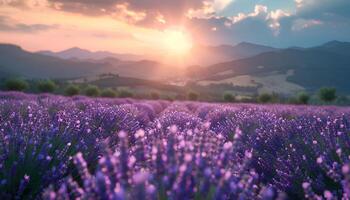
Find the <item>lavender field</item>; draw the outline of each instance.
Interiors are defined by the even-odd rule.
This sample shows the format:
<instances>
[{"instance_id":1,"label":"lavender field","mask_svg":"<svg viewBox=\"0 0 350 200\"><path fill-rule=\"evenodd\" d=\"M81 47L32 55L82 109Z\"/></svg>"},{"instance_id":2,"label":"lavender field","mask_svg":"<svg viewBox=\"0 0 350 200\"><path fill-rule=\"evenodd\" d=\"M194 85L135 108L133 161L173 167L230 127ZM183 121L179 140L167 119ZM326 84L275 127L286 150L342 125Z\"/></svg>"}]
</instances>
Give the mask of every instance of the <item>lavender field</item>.
<instances>
[{"instance_id":1,"label":"lavender field","mask_svg":"<svg viewBox=\"0 0 350 200\"><path fill-rule=\"evenodd\" d=\"M0 199L164 199L260 199L264 200L281 199L350 199L350 108L342 107L326 107L304 106L238 104L215 104L192 102L177 102L122 99L92 99L85 97L67 97L44 95L28 95L21 93L0 93Z\"/></svg>"}]
</instances>

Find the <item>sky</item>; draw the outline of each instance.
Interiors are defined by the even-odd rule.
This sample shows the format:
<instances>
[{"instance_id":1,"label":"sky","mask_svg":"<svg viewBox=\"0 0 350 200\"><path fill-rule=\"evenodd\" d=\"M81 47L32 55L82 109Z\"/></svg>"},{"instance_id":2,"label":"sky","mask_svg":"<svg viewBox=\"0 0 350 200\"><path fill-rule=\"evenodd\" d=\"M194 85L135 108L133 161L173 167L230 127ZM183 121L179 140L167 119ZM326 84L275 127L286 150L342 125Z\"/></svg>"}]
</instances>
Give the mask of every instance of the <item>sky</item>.
<instances>
[{"instance_id":1,"label":"sky","mask_svg":"<svg viewBox=\"0 0 350 200\"><path fill-rule=\"evenodd\" d=\"M121 53L145 54L151 52L167 52L180 53L188 51L194 44L216 45L225 44L236 44L242 42L248 42L279 47L301 46L306 47L318 45L333 40L350 41L350 0L345 0L0 0L0 42L17 44L30 51L45 50L57 51L76 46L92 50L106 50Z\"/></svg>"}]
</instances>

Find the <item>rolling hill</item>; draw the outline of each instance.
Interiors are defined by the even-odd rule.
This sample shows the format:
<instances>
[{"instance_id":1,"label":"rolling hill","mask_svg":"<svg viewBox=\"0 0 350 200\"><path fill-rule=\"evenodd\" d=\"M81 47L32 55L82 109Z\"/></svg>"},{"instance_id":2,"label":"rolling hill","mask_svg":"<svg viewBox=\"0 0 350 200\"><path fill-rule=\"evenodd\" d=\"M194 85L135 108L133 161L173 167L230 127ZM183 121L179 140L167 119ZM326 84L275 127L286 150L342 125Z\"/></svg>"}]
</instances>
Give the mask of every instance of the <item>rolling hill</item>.
<instances>
[{"instance_id":1,"label":"rolling hill","mask_svg":"<svg viewBox=\"0 0 350 200\"><path fill-rule=\"evenodd\" d=\"M9 44L0 44L0 73L1 71L0 77L19 76L26 78L38 78L40 79L45 78L62 79L94 76L105 73L113 73L118 75L150 80L159 79L165 79L171 76L177 76L179 72L176 68L159 63L155 61L144 60L136 61L123 61L110 57L99 60L88 60L64 59L52 56L29 52L22 49L21 47ZM171 68L172 73L168 73Z\"/></svg>"},{"instance_id":2,"label":"rolling hill","mask_svg":"<svg viewBox=\"0 0 350 200\"><path fill-rule=\"evenodd\" d=\"M202 45L198 44L193 47L186 58L186 65L197 65L206 66L222 62L245 58L260 54L261 53L269 52L278 50L278 49L271 47L260 45L244 42L234 45L224 45L214 46ZM97 51L95 52L84 49L74 47L69 49L58 52L47 51L43 51L35 52L43 55L47 55L56 57L64 59L87 60L102 60L108 58L113 58L118 60L129 61L154 60L159 60L163 55L152 55L154 54L147 55L119 54L106 51ZM171 60L170 62L167 64L171 64Z\"/></svg>"},{"instance_id":3,"label":"rolling hill","mask_svg":"<svg viewBox=\"0 0 350 200\"><path fill-rule=\"evenodd\" d=\"M348 79L350 72L350 59L349 55L350 43L333 41L317 47L309 48L292 48L264 53L251 57L212 65L204 69L190 72L191 76L196 76L199 81L210 81L210 83L221 82L224 80L233 80L238 77L249 76L251 83L257 82L264 85L263 77L270 80L276 76L285 76L285 81L289 83L294 84L309 91L314 91L324 86L329 86L337 88L340 92L350 93L350 87ZM291 91L285 91L287 94ZM277 81L275 84L279 84Z\"/></svg>"},{"instance_id":4,"label":"rolling hill","mask_svg":"<svg viewBox=\"0 0 350 200\"><path fill-rule=\"evenodd\" d=\"M49 51L42 51L36 52L40 54L52 56L64 59L69 59L90 60L97 60L104 59L109 57L121 60L125 60L134 61L145 59L145 57L144 56L129 54L119 54L113 53L106 51L98 51L94 52L76 47L74 47L69 49L57 52Z\"/></svg>"},{"instance_id":5,"label":"rolling hill","mask_svg":"<svg viewBox=\"0 0 350 200\"><path fill-rule=\"evenodd\" d=\"M262 53L269 52L277 51L278 49L271 47L255 44L244 42L234 45L224 45L214 46L198 45L194 46L189 57L189 61L188 62L192 65L197 65L206 66L222 62L246 58L257 55Z\"/></svg>"},{"instance_id":6,"label":"rolling hill","mask_svg":"<svg viewBox=\"0 0 350 200\"><path fill-rule=\"evenodd\" d=\"M221 52L220 55L224 55L225 59L232 58L232 61L215 64L204 67L188 67L186 73L179 67L164 64L150 60L128 61L121 60L114 57L106 57L102 59L64 59L39 53L34 53L23 50L18 46L7 44L0 44L0 77L19 76L34 79L50 78L59 79L70 79L77 78L92 77L107 73L117 74L121 77L128 77L143 80L162 81L166 83L179 81L189 80L194 81L201 86L219 85L234 86L252 88L258 88L260 92L265 91L292 94L302 90L313 92L324 86L335 87L340 93L350 93L350 87L348 81L348 74L350 74L350 43L336 41L332 41L322 45L310 48L298 48L278 49L246 43L242 43L236 46L225 46L206 48L200 50L207 53L212 52ZM236 56L245 58L236 59ZM205 56L202 60L209 59Z\"/></svg>"},{"instance_id":7,"label":"rolling hill","mask_svg":"<svg viewBox=\"0 0 350 200\"><path fill-rule=\"evenodd\" d=\"M0 71L6 72L7 75L1 74L0 76L5 76L5 77L9 75L26 77L27 78L70 78L83 76L87 76L103 72L107 68L97 64L88 62L80 61L65 60L58 58L29 52L22 49L21 47L9 44L0 44Z\"/></svg>"}]
</instances>

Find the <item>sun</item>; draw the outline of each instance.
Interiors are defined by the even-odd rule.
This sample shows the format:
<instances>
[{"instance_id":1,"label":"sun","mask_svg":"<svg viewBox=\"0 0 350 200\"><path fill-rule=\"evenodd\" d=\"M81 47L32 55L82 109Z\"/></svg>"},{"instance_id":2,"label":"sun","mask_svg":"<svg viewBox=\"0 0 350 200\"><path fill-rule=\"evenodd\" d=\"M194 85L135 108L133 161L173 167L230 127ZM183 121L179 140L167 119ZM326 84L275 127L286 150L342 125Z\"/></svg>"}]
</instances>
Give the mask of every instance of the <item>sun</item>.
<instances>
[{"instance_id":1,"label":"sun","mask_svg":"<svg viewBox=\"0 0 350 200\"><path fill-rule=\"evenodd\" d=\"M184 55L188 53L191 49L193 44L189 34L181 30L178 30L168 29L163 31L164 35L163 42L164 48L169 54L180 55Z\"/></svg>"}]
</instances>

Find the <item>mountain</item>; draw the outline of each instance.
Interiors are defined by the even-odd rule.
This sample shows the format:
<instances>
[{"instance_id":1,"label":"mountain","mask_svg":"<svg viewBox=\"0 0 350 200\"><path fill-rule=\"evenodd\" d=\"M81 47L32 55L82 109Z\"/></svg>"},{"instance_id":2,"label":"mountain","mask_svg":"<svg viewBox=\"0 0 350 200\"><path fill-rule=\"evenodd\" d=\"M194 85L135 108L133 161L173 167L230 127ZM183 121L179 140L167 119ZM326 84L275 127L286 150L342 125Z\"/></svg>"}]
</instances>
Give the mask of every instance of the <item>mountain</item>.
<instances>
[{"instance_id":1,"label":"mountain","mask_svg":"<svg viewBox=\"0 0 350 200\"><path fill-rule=\"evenodd\" d=\"M119 75L152 80L157 79L165 79L171 76L177 76L179 71L177 71L175 67L164 65L154 61L143 60L139 61L123 61L110 57L100 60L84 60L64 59L38 53L34 53L23 50L21 47L9 44L0 44L0 77L17 76L21 76L27 78L55 78L53 79L83 77L94 76L105 73L113 73Z\"/></svg>"},{"instance_id":2,"label":"mountain","mask_svg":"<svg viewBox=\"0 0 350 200\"><path fill-rule=\"evenodd\" d=\"M318 50L330 52L347 56L350 56L350 43L348 42L335 41L337 40L333 41L331 41L320 46L316 47L315 47L312 49Z\"/></svg>"},{"instance_id":3,"label":"mountain","mask_svg":"<svg viewBox=\"0 0 350 200\"><path fill-rule=\"evenodd\" d=\"M154 80L178 83L187 80L195 81L199 86L218 85L225 85L225 89L233 86L261 91L274 91L280 93L293 94L302 90L313 92L324 86L335 87L341 93L350 93L348 77L350 73L350 43L346 42L333 41L319 46L308 48L298 48L278 49L246 43L242 43L236 46L222 45L223 46L201 48L200 50L209 54L201 60L211 59L209 52L215 52L223 59L232 58L231 61L210 65L206 67L193 66L186 69L149 60L129 61L120 60L114 57L107 57L98 60L92 59L66 59L25 51L21 47L9 44L0 44L0 77L19 76L27 78L63 78L92 77L107 73L117 74L121 77L130 77L145 80ZM249 51L256 55L248 57ZM237 55L244 58L235 59Z\"/></svg>"},{"instance_id":4,"label":"mountain","mask_svg":"<svg viewBox=\"0 0 350 200\"><path fill-rule=\"evenodd\" d=\"M273 51L278 50L271 47L249 43L244 42L238 44L234 46L228 45L211 46L199 45L195 45L190 52L186 58L186 65L197 65L206 66L217 63L222 62L238 59L250 57L261 53ZM57 57L64 59L92 60L99 60L107 58L114 58L119 60L130 61L138 61L148 59L157 60L161 59L163 55L145 55L121 54L112 53L107 51L98 51L94 52L76 47L71 48L60 52L44 51L40 51L36 53ZM173 63L170 60L169 64Z\"/></svg>"},{"instance_id":5,"label":"mountain","mask_svg":"<svg viewBox=\"0 0 350 200\"><path fill-rule=\"evenodd\" d=\"M246 58L267 52L277 51L278 49L271 47L255 44L243 42L234 46L230 45L209 46L199 45L194 46L191 52L189 59L191 65L199 65L206 66L222 62Z\"/></svg>"},{"instance_id":6,"label":"mountain","mask_svg":"<svg viewBox=\"0 0 350 200\"><path fill-rule=\"evenodd\" d=\"M235 46L231 47L229 46L225 48L225 46L222 46L218 48L223 52L221 53L225 53L233 59L241 58L245 58L249 57L263 53L267 52L276 51L277 49L272 47L261 45L254 44L245 42L242 42Z\"/></svg>"},{"instance_id":7,"label":"mountain","mask_svg":"<svg viewBox=\"0 0 350 200\"><path fill-rule=\"evenodd\" d=\"M204 69L200 69L196 71L191 71L191 76L196 76L200 83L224 83L240 84L238 80L248 84L267 89L266 85L269 84L270 88L279 88L281 93L290 93L305 89L312 92L317 90L321 87L328 86L337 88L339 92L350 93L350 87L348 79L350 72L350 59L349 55L350 43L344 42L334 42L334 41L320 46L309 48L292 48L263 53L252 57L212 65ZM288 87L284 88L282 86L284 83ZM293 88L290 91L289 86Z\"/></svg>"},{"instance_id":8,"label":"mountain","mask_svg":"<svg viewBox=\"0 0 350 200\"><path fill-rule=\"evenodd\" d=\"M106 51L98 51L94 52L76 47L74 47L69 49L58 52L46 51L42 51L36 52L40 54L52 56L64 59L70 59L91 60L98 60L110 57L122 60L126 60L133 61L140 60L144 59L144 57L139 55L127 54L119 54L113 53Z\"/></svg>"},{"instance_id":9,"label":"mountain","mask_svg":"<svg viewBox=\"0 0 350 200\"><path fill-rule=\"evenodd\" d=\"M21 76L29 78L71 78L81 76L88 76L93 74L97 74L103 71L105 68L100 66L96 64L83 61L77 61L65 60L58 58L29 52L22 49L21 47L9 44L0 44L0 71L2 71L15 76ZM0 76L4 76L3 73Z\"/></svg>"}]
</instances>

